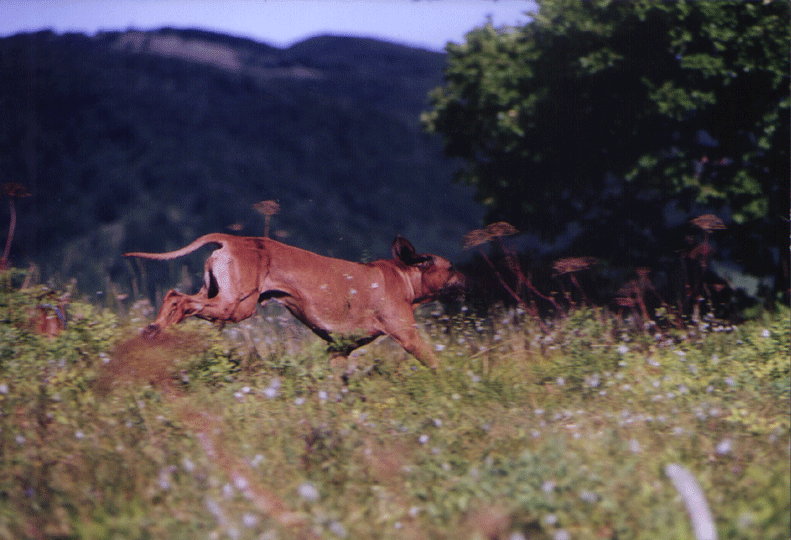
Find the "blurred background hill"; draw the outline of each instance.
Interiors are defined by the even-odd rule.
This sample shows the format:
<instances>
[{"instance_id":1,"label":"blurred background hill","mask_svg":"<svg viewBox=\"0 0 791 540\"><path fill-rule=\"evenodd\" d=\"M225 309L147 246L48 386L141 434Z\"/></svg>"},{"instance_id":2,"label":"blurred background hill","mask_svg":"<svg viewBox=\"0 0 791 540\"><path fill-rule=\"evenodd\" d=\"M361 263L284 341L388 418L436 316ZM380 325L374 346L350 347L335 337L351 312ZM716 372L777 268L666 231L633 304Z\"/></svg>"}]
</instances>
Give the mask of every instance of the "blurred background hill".
<instances>
[{"instance_id":1,"label":"blurred background hill","mask_svg":"<svg viewBox=\"0 0 791 540\"><path fill-rule=\"evenodd\" d=\"M164 28L154 32L109 32L91 36L42 32L0 38L0 166L2 181L23 184L33 196L17 201L18 224L10 260L16 267L37 263L45 279L77 279L81 293L105 289L108 279L125 287L131 276L129 263L120 256L124 251L163 251L181 247L203 233L221 231L262 236L265 220L252 206L263 199L277 200L282 212L272 219L272 235L290 244L337 257L360 260L389 256L389 244L397 232L410 238L418 249L461 258L460 239L464 232L479 225L484 211L473 201L472 189L451 183L456 164L444 158L438 138L424 134L417 117L427 106L427 92L441 82L444 54L367 39L321 36L281 50L250 40L201 31ZM182 271L180 264L154 270L177 280ZM199 274L205 254L190 259L190 273ZM0 209L3 232L7 231L8 205Z\"/></svg>"}]
</instances>

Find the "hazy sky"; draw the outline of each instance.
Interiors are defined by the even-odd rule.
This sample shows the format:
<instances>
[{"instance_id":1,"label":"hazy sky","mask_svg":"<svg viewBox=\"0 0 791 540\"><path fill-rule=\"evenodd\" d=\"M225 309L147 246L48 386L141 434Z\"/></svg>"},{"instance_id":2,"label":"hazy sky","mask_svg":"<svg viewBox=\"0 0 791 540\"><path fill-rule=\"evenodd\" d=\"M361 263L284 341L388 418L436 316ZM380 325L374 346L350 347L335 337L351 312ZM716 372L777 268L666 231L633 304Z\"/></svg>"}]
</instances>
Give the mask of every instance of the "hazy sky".
<instances>
[{"instance_id":1,"label":"hazy sky","mask_svg":"<svg viewBox=\"0 0 791 540\"><path fill-rule=\"evenodd\" d=\"M496 26L527 21L525 13L536 6L532 0L3 0L0 21L0 36L48 28L60 33L70 31L92 34L100 30L153 29L164 26L199 28L250 38L280 47L320 34L348 35L379 38L440 51L448 41L460 42L467 31L484 23L489 15Z\"/></svg>"}]
</instances>

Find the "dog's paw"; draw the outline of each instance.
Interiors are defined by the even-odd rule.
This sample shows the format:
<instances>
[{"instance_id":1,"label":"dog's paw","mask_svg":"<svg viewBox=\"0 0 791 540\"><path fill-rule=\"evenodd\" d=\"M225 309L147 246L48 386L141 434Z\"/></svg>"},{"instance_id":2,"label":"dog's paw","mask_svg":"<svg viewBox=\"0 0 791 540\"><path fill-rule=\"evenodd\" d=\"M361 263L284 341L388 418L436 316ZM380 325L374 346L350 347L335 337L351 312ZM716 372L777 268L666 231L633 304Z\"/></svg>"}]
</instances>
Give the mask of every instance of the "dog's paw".
<instances>
[{"instance_id":1,"label":"dog's paw","mask_svg":"<svg viewBox=\"0 0 791 540\"><path fill-rule=\"evenodd\" d=\"M141 337L145 339L154 339L160 334L161 330L159 325L152 323L142 330Z\"/></svg>"}]
</instances>

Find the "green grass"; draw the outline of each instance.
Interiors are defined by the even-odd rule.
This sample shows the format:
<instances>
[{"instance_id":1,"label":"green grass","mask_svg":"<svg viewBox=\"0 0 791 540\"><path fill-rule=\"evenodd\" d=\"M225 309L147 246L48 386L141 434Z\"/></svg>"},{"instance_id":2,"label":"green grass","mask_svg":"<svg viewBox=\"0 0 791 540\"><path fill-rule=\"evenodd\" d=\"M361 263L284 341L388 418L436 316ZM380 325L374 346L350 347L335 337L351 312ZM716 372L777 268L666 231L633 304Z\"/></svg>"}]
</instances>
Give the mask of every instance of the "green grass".
<instances>
[{"instance_id":1,"label":"green grass","mask_svg":"<svg viewBox=\"0 0 791 540\"><path fill-rule=\"evenodd\" d=\"M35 305L35 292L4 291L0 301L0 538L235 539L341 538L402 539L694 539L683 502L663 470L674 462L689 469L701 484L712 511L720 539L786 539L790 528L789 309L732 328L715 323L683 333L636 330L605 312L582 310L552 324L548 334L522 315L502 312L483 320L461 315L447 317L435 306L422 312L426 336L437 348L443 365L435 376L385 338L358 353L359 371L344 385L318 340L276 310L221 331L202 321L185 322L155 344L134 337L145 322L138 307L123 315L76 302L70 306L70 327L53 339L38 336L24 323L27 305Z\"/></svg>"}]
</instances>

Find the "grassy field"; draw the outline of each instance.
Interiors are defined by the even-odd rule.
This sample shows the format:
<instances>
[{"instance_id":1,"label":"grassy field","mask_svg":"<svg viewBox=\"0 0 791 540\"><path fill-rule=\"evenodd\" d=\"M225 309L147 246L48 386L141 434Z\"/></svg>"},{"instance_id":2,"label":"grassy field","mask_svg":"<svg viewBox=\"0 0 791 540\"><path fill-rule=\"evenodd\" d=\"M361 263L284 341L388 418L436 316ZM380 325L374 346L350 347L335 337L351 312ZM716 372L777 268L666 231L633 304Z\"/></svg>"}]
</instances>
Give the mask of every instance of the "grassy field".
<instances>
[{"instance_id":1,"label":"grassy field","mask_svg":"<svg viewBox=\"0 0 791 540\"><path fill-rule=\"evenodd\" d=\"M28 320L43 290L0 291L0 539L288 539L292 538L407 539L692 539L695 535L684 502L665 471L669 464L680 464L694 475L706 495L720 539L787 539L791 528L789 362L789 310L784 308L735 327L710 320L682 331L636 328L604 311L581 309L551 323L546 331L521 313L500 311L483 320L464 312L448 317L438 305L421 310L423 329L443 362L435 376L385 338L358 352L358 370L345 385L331 365L321 342L276 309L221 331L202 321L185 322L161 339L146 342L135 337L150 316L142 303L122 312L72 302L68 328L51 339L34 332Z\"/></svg>"}]
</instances>

